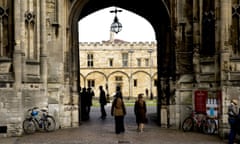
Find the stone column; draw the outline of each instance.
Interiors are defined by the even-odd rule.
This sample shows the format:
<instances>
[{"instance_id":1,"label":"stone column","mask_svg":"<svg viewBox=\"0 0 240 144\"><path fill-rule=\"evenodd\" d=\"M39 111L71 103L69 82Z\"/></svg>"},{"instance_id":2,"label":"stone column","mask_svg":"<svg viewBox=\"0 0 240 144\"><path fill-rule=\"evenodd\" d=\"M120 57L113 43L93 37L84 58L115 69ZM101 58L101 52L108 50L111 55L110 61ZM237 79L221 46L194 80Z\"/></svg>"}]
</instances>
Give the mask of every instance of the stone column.
<instances>
[{"instance_id":1,"label":"stone column","mask_svg":"<svg viewBox=\"0 0 240 144\"><path fill-rule=\"evenodd\" d=\"M227 73L225 73L225 70L228 70L229 65L230 51L229 38L231 24L232 18L231 9L232 11L232 0L220 0L220 16L221 20L219 21L220 35L220 39L219 37L220 43L220 68L222 88L222 108L221 112L222 114L219 119L219 132L222 137L228 132L227 127L226 127L228 122L227 117L226 110L227 112L227 106L228 102L226 102L229 98L227 92L228 88L227 87L223 89L223 86L226 81Z\"/></svg>"},{"instance_id":2,"label":"stone column","mask_svg":"<svg viewBox=\"0 0 240 144\"><path fill-rule=\"evenodd\" d=\"M15 98L18 104L14 104L16 105L12 108L17 110L12 113L14 113L14 117L17 121L12 122L15 124L14 128L15 128L17 132L16 135L20 135L24 132L21 130L17 130L17 129L22 127L23 114L22 95L22 43L22 36L25 24L24 21L24 14L22 10L22 5L23 1L19 0L15 0L14 3L14 16L13 16L15 21L14 24L15 43L13 55L13 61L14 75L15 79L14 88ZM9 123L12 123L10 120Z\"/></svg>"},{"instance_id":3,"label":"stone column","mask_svg":"<svg viewBox=\"0 0 240 144\"><path fill-rule=\"evenodd\" d=\"M195 82L192 83L194 83L199 81L198 78L199 80L200 67L200 63L199 58L200 58L199 54L200 42L200 11L199 7L200 9L200 4L199 0L194 0L193 3L193 44L194 48L193 55L193 62L195 77ZM197 84L195 84L195 87L197 87Z\"/></svg>"},{"instance_id":4,"label":"stone column","mask_svg":"<svg viewBox=\"0 0 240 144\"><path fill-rule=\"evenodd\" d=\"M40 78L43 85L44 96L46 97L46 101L45 102L47 106L47 76L48 78L47 72L48 68L47 59L47 51L46 36L47 38L46 31L46 0L41 0L40 5L40 15L41 13L40 20L40 25L41 29L40 34Z\"/></svg>"},{"instance_id":5,"label":"stone column","mask_svg":"<svg viewBox=\"0 0 240 144\"><path fill-rule=\"evenodd\" d=\"M80 85L79 76L80 72L79 63L79 50L78 33L76 32L78 29L78 24L77 26L78 19L76 15L73 18L72 24L71 27L71 32L72 38L70 52L71 53L70 56L71 60L69 64L70 64L71 69L70 84L70 103L72 108L71 111L71 127L77 127L79 123L78 120L78 113L77 109L74 108L78 106L79 89Z\"/></svg>"},{"instance_id":6,"label":"stone column","mask_svg":"<svg viewBox=\"0 0 240 144\"><path fill-rule=\"evenodd\" d=\"M28 9L27 8L27 3L25 2L21 2L21 7L22 17L23 19L21 25L21 43L22 59L22 81L26 81L26 64L27 52L26 47L27 49L27 43L28 39L26 37L26 33L25 18L26 20L25 13L26 13Z\"/></svg>"}]
</instances>

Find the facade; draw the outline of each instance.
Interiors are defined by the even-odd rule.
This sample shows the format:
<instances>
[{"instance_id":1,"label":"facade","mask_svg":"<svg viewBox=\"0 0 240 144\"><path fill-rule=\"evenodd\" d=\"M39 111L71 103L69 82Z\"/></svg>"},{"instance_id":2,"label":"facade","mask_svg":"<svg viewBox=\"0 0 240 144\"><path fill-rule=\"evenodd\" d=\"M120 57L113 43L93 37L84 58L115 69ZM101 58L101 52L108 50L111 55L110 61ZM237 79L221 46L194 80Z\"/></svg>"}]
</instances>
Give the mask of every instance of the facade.
<instances>
[{"instance_id":1,"label":"facade","mask_svg":"<svg viewBox=\"0 0 240 144\"><path fill-rule=\"evenodd\" d=\"M91 74L80 67L80 63L86 65L86 56L82 62L82 57L79 52L78 32L78 21L89 14L106 7L115 6L131 11L143 17L151 23L155 32L156 40L155 44L140 44L126 43L127 47L121 47L123 52L133 49L140 49L141 45L147 48L152 45L156 46L156 51L152 52L153 67L157 62L157 69L152 69L152 75L148 66L138 69L122 68L116 72L101 72L102 66L97 68L98 72L97 76L103 80L103 84L114 87L118 83L113 84L107 83L116 81L117 76L121 74L124 81L135 79L137 75L146 74L146 80L152 77L152 89L156 88L157 106L157 119L160 125L167 123L173 127L177 128L181 127L181 123L188 114L185 110L187 106L191 106L198 111L206 111L215 104L217 111L215 115L218 125L218 134L223 138L229 131L227 107L232 98L239 99L240 79L239 10L240 2L236 0L156 0L152 1L122 0L32 0L25 1L21 0L0 0L0 6L0 122L0 136L19 136L23 134L22 125L27 109L34 106L47 107L49 111L56 119L59 127L63 128L70 127L78 127L81 120L78 115L80 110L79 103L79 92L80 84L86 86L88 79L94 79ZM139 91L133 88L132 93L124 88L124 96L133 96ZM144 59L151 55L148 51L142 51ZM106 68L113 57L108 56L105 62ZM112 43L102 49L112 49ZM107 45L107 43L95 44L100 47ZM137 60L131 61L133 66L138 64ZM130 83L124 83L123 87L129 87ZM118 48L123 44L113 44ZM130 52L133 57L139 57ZM120 64L115 66L120 67L122 63L119 60ZM153 60L153 53L157 54ZM113 60L114 67L117 61ZM137 46L130 49L131 45ZM99 55L93 55L95 59ZM157 79L155 88L154 81ZM94 63L105 63L100 61Z\"/></svg>"},{"instance_id":2,"label":"facade","mask_svg":"<svg viewBox=\"0 0 240 144\"><path fill-rule=\"evenodd\" d=\"M109 41L105 41L92 43L79 43L80 59L80 87L92 87L97 97L99 93L99 86L102 85L105 89L107 93L111 98L116 90L116 86L120 86L122 90L124 98L136 98L139 93L143 93L146 97L146 98L150 98L152 91L152 96L156 97L157 93L156 84L157 79L156 42L127 42L120 40L111 38Z\"/></svg>"}]
</instances>

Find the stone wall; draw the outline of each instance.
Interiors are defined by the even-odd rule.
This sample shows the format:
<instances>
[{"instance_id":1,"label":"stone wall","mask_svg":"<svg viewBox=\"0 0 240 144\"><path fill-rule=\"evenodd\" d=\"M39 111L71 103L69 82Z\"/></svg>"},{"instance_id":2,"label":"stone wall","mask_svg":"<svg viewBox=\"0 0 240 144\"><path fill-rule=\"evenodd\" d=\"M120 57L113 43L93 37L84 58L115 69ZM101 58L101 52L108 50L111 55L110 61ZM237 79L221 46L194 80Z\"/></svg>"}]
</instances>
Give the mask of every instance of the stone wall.
<instances>
[{"instance_id":1,"label":"stone wall","mask_svg":"<svg viewBox=\"0 0 240 144\"><path fill-rule=\"evenodd\" d=\"M22 109L22 105L21 94L16 94L13 90L12 88L7 88L5 89L0 89L0 116L1 114L0 121L0 137L13 136L20 136L22 133L22 122L23 118Z\"/></svg>"}]
</instances>

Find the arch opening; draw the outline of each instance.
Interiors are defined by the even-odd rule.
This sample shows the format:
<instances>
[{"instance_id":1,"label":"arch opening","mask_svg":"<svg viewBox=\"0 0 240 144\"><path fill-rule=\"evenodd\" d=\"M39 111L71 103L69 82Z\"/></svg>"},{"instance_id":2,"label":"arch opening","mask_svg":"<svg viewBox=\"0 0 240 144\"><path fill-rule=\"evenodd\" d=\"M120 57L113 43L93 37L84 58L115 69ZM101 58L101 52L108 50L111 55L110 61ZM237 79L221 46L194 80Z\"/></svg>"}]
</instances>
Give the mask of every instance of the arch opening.
<instances>
[{"instance_id":1,"label":"arch opening","mask_svg":"<svg viewBox=\"0 0 240 144\"><path fill-rule=\"evenodd\" d=\"M169 14L165 3L157 3L160 8L156 10L147 11L143 8L138 5L131 7L126 1L122 1L114 4L108 1L103 2L85 1L77 2L72 8L71 14L69 18L70 33L69 38L70 36L70 47L71 51L70 56L72 58L71 67L72 72L71 77L76 80L73 84L76 90L79 90L80 84L80 77L79 73L80 73L79 61L78 40L79 40L78 33L78 21L82 18L96 11L109 6L116 6L132 11L148 20L152 25L154 30L157 43L157 74L158 79L156 80L157 98L157 120L161 125L161 118L160 113L162 101L161 103L162 96L161 87L163 83L161 80L162 76L165 79L174 78L174 67L173 54L172 45L170 44L171 36L171 28ZM156 3L154 2L148 4L156 5ZM160 20L164 18L164 21Z\"/></svg>"}]
</instances>

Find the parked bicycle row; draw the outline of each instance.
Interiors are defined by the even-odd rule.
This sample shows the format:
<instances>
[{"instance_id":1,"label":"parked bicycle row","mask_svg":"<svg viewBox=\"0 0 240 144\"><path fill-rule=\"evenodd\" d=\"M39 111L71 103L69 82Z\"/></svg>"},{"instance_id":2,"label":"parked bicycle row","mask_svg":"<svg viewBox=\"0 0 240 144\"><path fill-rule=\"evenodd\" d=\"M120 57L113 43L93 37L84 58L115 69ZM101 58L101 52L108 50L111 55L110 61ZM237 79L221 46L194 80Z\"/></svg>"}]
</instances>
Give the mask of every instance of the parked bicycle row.
<instances>
[{"instance_id":1,"label":"parked bicycle row","mask_svg":"<svg viewBox=\"0 0 240 144\"><path fill-rule=\"evenodd\" d=\"M215 134L217 131L217 120L214 118L207 116L207 114L203 113L198 113L193 110L192 107L187 107L187 109L191 111L190 115L186 118L185 119L182 124L182 128L184 132L192 131L194 130L205 133L206 134Z\"/></svg>"}]
</instances>

